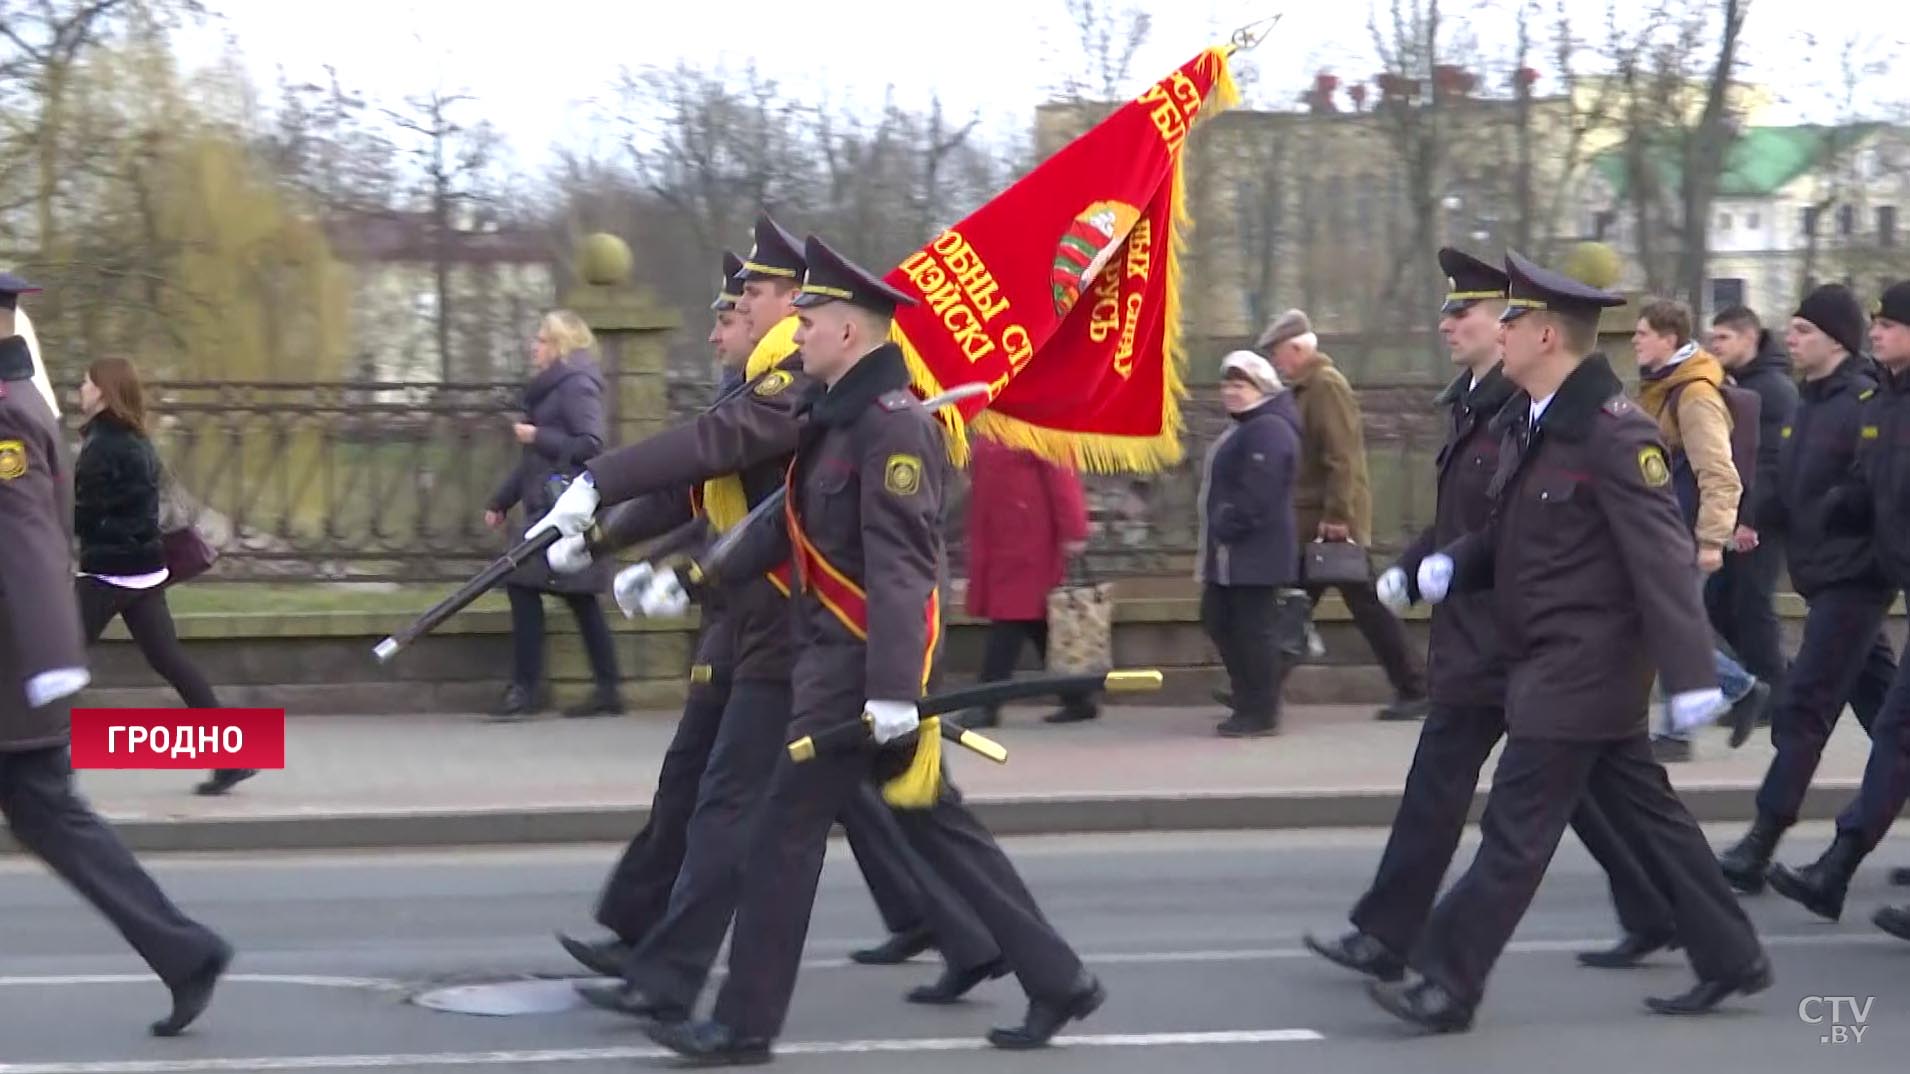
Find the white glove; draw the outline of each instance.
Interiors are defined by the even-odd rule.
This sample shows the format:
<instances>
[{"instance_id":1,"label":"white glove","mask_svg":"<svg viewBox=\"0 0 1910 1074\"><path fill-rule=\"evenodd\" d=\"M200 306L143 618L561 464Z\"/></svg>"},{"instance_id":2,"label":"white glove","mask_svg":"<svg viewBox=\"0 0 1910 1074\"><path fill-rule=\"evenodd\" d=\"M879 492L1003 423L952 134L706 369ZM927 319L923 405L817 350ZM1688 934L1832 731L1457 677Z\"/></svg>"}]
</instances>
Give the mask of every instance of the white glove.
<instances>
[{"instance_id":1,"label":"white glove","mask_svg":"<svg viewBox=\"0 0 1910 1074\"><path fill-rule=\"evenodd\" d=\"M1451 557L1442 553L1433 553L1422 560L1417 572L1417 583L1422 599L1431 604L1437 604L1447 596L1453 575L1454 565Z\"/></svg>"},{"instance_id":2,"label":"white glove","mask_svg":"<svg viewBox=\"0 0 1910 1074\"><path fill-rule=\"evenodd\" d=\"M565 538L583 533L591 523L601 500L588 471L570 482L550 511L526 531L524 539L529 540L547 529L556 528Z\"/></svg>"},{"instance_id":3,"label":"white glove","mask_svg":"<svg viewBox=\"0 0 1910 1074\"><path fill-rule=\"evenodd\" d=\"M920 717L914 702L869 700L865 704L865 712L872 718L873 736L879 744L889 743L917 729L920 723Z\"/></svg>"},{"instance_id":4,"label":"white glove","mask_svg":"<svg viewBox=\"0 0 1910 1074\"><path fill-rule=\"evenodd\" d=\"M1669 713L1671 722L1675 730L1683 732L1712 723L1730 707L1722 691L1716 687L1707 689L1682 692L1672 696L1669 701Z\"/></svg>"},{"instance_id":5,"label":"white glove","mask_svg":"<svg viewBox=\"0 0 1910 1074\"><path fill-rule=\"evenodd\" d=\"M1383 572L1376 582L1376 590L1379 601L1396 615L1403 615L1410 606L1410 602L1407 591L1407 579L1403 570L1397 567L1392 567Z\"/></svg>"},{"instance_id":6,"label":"white glove","mask_svg":"<svg viewBox=\"0 0 1910 1074\"><path fill-rule=\"evenodd\" d=\"M546 555L549 566L556 573L565 575L579 573L591 565L592 557L587 547L585 538L581 533L562 538L548 549Z\"/></svg>"},{"instance_id":7,"label":"white glove","mask_svg":"<svg viewBox=\"0 0 1910 1074\"><path fill-rule=\"evenodd\" d=\"M638 613L641 597L654 574L654 569L648 561L635 564L620 571L613 580L613 597L626 618L634 618Z\"/></svg>"},{"instance_id":8,"label":"white glove","mask_svg":"<svg viewBox=\"0 0 1910 1074\"><path fill-rule=\"evenodd\" d=\"M673 570L666 568L653 574L638 598L638 605L646 616L664 618L682 616L688 607L689 598Z\"/></svg>"}]
</instances>

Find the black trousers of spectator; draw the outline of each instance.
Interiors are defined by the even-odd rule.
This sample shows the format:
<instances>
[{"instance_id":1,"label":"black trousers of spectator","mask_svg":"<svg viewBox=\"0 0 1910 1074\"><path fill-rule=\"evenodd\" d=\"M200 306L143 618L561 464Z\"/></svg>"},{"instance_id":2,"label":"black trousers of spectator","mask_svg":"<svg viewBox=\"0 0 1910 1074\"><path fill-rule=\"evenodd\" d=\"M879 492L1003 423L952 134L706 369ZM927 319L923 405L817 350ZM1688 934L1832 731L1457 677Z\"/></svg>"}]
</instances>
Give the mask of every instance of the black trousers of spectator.
<instances>
[{"instance_id":1,"label":"black trousers of spectator","mask_svg":"<svg viewBox=\"0 0 1910 1074\"><path fill-rule=\"evenodd\" d=\"M1726 553L1722 567L1705 588L1706 608L1715 633L1727 644L1733 656L1746 670L1771 686L1773 697L1781 695L1787 669L1774 602L1775 588L1785 559L1781 539L1761 541L1750 553Z\"/></svg>"},{"instance_id":2,"label":"black trousers of spectator","mask_svg":"<svg viewBox=\"0 0 1910 1074\"><path fill-rule=\"evenodd\" d=\"M1398 698L1402 700L1416 700L1425 698L1427 691L1423 662L1408 643L1402 622L1379 602L1373 582L1355 586L1307 586L1306 591L1316 607L1327 588L1336 589L1347 606L1357 627L1381 664Z\"/></svg>"},{"instance_id":3,"label":"black trousers of spectator","mask_svg":"<svg viewBox=\"0 0 1910 1074\"><path fill-rule=\"evenodd\" d=\"M533 696L543 679L545 622L541 591L521 586L506 585L511 610L514 660L512 682ZM583 593L555 594L564 601L576 619L597 686L602 690L615 690L620 679L614 644L604 612L595 594Z\"/></svg>"},{"instance_id":4,"label":"black trousers of spectator","mask_svg":"<svg viewBox=\"0 0 1910 1074\"><path fill-rule=\"evenodd\" d=\"M1047 620L991 620L986 637L980 683L1004 681L1012 678L1024 644L1032 644L1039 658L1045 666L1048 651L1049 629ZM1078 715L1093 712L1094 704L1084 696L1075 695L1062 698L1066 710ZM988 707L989 716L998 716L1000 705Z\"/></svg>"}]
</instances>

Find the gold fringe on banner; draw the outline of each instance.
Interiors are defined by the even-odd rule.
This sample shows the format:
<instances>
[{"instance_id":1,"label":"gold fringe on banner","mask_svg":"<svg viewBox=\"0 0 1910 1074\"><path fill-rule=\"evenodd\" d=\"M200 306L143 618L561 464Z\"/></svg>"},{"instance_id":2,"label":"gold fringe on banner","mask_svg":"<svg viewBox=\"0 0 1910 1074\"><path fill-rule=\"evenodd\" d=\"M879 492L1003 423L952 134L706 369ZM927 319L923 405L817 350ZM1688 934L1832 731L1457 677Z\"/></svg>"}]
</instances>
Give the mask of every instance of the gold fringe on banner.
<instances>
[{"instance_id":1,"label":"gold fringe on banner","mask_svg":"<svg viewBox=\"0 0 1910 1074\"><path fill-rule=\"evenodd\" d=\"M717 533L725 532L742 521L749 509L746 492L739 477L731 474L704 482L702 503L706 519ZM794 336L798 326L798 317L791 315L778 322L756 345L747 361L744 374L746 380L752 380L769 371L796 352Z\"/></svg>"},{"instance_id":2,"label":"gold fringe on banner","mask_svg":"<svg viewBox=\"0 0 1910 1074\"><path fill-rule=\"evenodd\" d=\"M1180 405L1186 394L1181 292L1183 255L1194 220L1185 195L1185 145L1176 153L1171 177L1169 218L1173 223L1164 291L1163 386L1161 430L1148 436L1124 436L1051 429L985 409L971 423L975 433L1009 446L1027 449L1066 466L1095 473L1154 473L1180 462L1184 455L1182 440L1185 425ZM1218 70L1207 98L1193 124L1196 128L1208 118L1239 103L1240 95L1227 59L1231 49L1216 47L1205 51ZM905 338L897 338L917 379L932 384L933 378ZM964 460L967 452L965 438L961 448Z\"/></svg>"}]
</instances>

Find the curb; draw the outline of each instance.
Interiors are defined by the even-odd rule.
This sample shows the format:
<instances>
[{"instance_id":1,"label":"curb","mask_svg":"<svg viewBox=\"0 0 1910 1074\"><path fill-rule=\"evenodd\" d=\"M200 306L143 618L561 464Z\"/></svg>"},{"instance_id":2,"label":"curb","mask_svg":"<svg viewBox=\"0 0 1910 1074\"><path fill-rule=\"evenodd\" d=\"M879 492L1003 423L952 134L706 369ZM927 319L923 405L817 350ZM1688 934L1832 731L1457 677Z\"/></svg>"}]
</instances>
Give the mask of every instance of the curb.
<instances>
[{"instance_id":1,"label":"curb","mask_svg":"<svg viewBox=\"0 0 1910 1074\"><path fill-rule=\"evenodd\" d=\"M255 852L624 843L648 821L648 807L597 807L344 813L225 818L108 818L122 840L137 852ZM1090 795L968 798L977 815L998 835L1025 835L1093 833L1369 828L1390 826L1399 802L1399 792L1362 789L1291 793ZM1695 785L1678 793L1700 824L1748 822L1753 818L1756 783ZM1799 814L1801 822L1832 819L1858 789L1858 780L1823 781L1812 787ZM1469 818L1476 823L1486 797L1477 791ZM18 847L0 835L0 851L18 853Z\"/></svg>"}]
</instances>

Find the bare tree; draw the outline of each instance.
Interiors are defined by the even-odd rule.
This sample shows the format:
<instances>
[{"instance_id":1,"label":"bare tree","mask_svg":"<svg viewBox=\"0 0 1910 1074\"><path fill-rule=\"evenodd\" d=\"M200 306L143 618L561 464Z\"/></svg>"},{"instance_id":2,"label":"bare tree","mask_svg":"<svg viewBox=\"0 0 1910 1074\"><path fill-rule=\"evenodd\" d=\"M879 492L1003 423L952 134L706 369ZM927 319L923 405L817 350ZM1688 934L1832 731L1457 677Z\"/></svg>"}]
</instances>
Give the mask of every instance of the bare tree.
<instances>
[{"instance_id":1,"label":"bare tree","mask_svg":"<svg viewBox=\"0 0 1910 1074\"><path fill-rule=\"evenodd\" d=\"M1138 7L1130 7L1118 10L1101 0L1064 0L1067 15L1084 67L1065 74L1061 87L1062 96L1075 101L1108 104L1121 100L1127 93L1134 60L1150 36L1152 27L1151 15Z\"/></svg>"},{"instance_id":2,"label":"bare tree","mask_svg":"<svg viewBox=\"0 0 1910 1074\"><path fill-rule=\"evenodd\" d=\"M430 220L436 304L435 327L441 379L447 383L456 379L452 344L453 298L450 279L456 238L465 230L467 214L459 210L491 201L485 186L500 140L487 120L468 124L459 117L475 97L436 88L405 98L405 110L386 109L386 115L398 130L411 136L412 144L404 150L420 169L422 179L418 191Z\"/></svg>"},{"instance_id":3,"label":"bare tree","mask_svg":"<svg viewBox=\"0 0 1910 1074\"><path fill-rule=\"evenodd\" d=\"M1736 136L1737 124L1730 110L1729 96L1739 59L1739 45L1751 0L1722 0L1719 7L1720 21L1716 29L1715 58L1705 78L1703 107L1683 141L1681 184L1683 232L1678 277L1693 310L1704 310L1708 304L1709 223L1726 157ZM1702 48L1710 19L1695 14L1686 21L1679 45L1682 55L1694 55Z\"/></svg>"}]
</instances>

